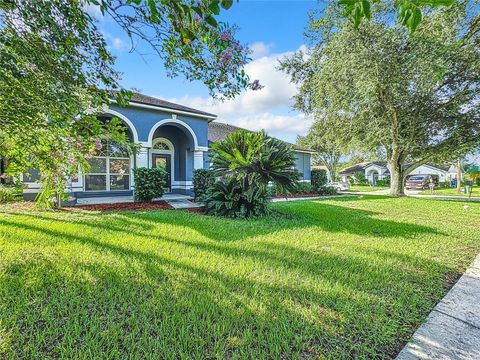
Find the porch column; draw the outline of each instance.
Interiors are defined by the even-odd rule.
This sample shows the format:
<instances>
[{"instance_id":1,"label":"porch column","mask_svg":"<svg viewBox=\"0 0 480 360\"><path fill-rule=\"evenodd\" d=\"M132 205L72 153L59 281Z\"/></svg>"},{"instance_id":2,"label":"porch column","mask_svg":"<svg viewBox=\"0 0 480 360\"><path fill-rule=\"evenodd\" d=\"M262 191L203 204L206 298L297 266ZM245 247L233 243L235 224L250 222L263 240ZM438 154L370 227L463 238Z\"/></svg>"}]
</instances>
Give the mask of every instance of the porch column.
<instances>
[{"instance_id":1,"label":"porch column","mask_svg":"<svg viewBox=\"0 0 480 360\"><path fill-rule=\"evenodd\" d=\"M203 169L204 165L203 164L203 151L195 150L193 156L194 154L194 169Z\"/></svg>"},{"instance_id":2,"label":"porch column","mask_svg":"<svg viewBox=\"0 0 480 360\"><path fill-rule=\"evenodd\" d=\"M147 147L142 146L138 151L136 157L136 166L139 167L144 167L149 168L150 166L149 152L149 148Z\"/></svg>"}]
</instances>

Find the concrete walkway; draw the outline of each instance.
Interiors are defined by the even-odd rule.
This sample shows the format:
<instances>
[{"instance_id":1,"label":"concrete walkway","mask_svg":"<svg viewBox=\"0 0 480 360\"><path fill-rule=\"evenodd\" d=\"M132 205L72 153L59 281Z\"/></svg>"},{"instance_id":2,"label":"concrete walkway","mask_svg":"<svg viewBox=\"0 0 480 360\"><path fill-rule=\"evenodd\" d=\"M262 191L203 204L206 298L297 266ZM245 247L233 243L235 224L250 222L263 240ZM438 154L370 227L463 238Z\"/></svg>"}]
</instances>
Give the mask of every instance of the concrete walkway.
<instances>
[{"instance_id":1,"label":"concrete walkway","mask_svg":"<svg viewBox=\"0 0 480 360\"><path fill-rule=\"evenodd\" d=\"M472 359L480 360L480 254L471 266L447 294L437 305L430 314L425 322L416 332L411 340L398 355L397 360L430 359L457 359L461 360Z\"/></svg>"}]
</instances>

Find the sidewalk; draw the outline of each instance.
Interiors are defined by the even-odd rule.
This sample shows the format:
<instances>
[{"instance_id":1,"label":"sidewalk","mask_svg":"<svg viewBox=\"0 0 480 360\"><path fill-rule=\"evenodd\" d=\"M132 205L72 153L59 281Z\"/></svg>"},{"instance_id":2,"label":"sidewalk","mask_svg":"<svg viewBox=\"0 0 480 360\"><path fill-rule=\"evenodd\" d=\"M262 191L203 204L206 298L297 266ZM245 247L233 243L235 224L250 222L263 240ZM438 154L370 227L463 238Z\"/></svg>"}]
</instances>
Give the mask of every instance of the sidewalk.
<instances>
[{"instance_id":1,"label":"sidewalk","mask_svg":"<svg viewBox=\"0 0 480 360\"><path fill-rule=\"evenodd\" d=\"M478 255L472 265L433 310L428 317L426 321L416 332L410 341L398 355L397 360L430 359L480 359L480 255Z\"/></svg>"}]
</instances>

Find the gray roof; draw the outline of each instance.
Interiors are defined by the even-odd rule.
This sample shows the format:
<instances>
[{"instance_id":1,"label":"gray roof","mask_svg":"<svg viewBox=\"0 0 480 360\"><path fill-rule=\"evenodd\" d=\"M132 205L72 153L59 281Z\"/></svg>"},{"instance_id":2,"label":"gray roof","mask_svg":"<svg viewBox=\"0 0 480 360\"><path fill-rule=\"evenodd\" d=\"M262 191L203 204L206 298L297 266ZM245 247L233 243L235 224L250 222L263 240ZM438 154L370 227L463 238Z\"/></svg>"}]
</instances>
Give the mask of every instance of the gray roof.
<instances>
[{"instance_id":1,"label":"gray roof","mask_svg":"<svg viewBox=\"0 0 480 360\"><path fill-rule=\"evenodd\" d=\"M246 129L224 123L214 121L208 124L208 139L209 143L212 143L224 140L226 136L233 132L238 130L242 130L251 131L251 130ZM294 150L302 152L308 152L312 153L315 152L311 150L292 143L284 142L291 146Z\"/></svg>"},{"instance_id":2,"label":"gray roof","mask_svg":"<svg viewBox=\"0 0 480 360\"><path fill-rule=\"evenodd\" d=\"M356 164L346 168L342 170L337 174L342 175L352 174L359 171L364 171L368 166L372 165L376 165L385 168L387 168L387 163L382 161L376 161L372 162L365 162ZM430 163L429 163L424 164L424 165L441 170L446 171L449 169L447 168ZM408 164L404 164L404 169L407 169L411 164L406 163ZM385 172L385 174L389 174L388 168Z\"/></svg>"},{"instance_id":3,"label":"gray roof","mask_svg":"<svg viewBox=\"0 0 480 360\"><path fill-rule=\"evenodd\" d=\"M164 108L197 114L210 117L212 118L216 118L216 115L195 109L182 105L170 102L157 98L138 93L133 93L131 100L131 102L163 108ZM117 91L112 91L114 95L118 93Z\"/></svg>"}]
</instances>

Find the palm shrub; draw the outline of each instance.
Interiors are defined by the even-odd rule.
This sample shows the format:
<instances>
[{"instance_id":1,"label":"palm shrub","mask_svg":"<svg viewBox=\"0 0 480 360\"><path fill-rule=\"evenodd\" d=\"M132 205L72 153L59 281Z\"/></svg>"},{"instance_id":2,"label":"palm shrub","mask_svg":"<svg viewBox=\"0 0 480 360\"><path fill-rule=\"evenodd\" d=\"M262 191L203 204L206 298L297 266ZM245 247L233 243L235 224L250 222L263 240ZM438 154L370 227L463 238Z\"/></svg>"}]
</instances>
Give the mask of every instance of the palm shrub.
<instances>
[{"instance_id":1,"label":"palm shrub","mask_svg":"<svg viewBox=\"0 0 480 360\"><path fill-rule=\"evenodd\" d=\"M264 131L258 132L251 132L243 130L238 130L230 134L222 141L212 145L212 159L211 168L216 176L220 178L208 191L204 199L207 212L224 216L241 217L257 216L267 213L267 205L269 198L267 186L270 182L283 191L291 192L295 191L295 184L299 177L299 173L294 169L295 159L295 153L287 143L268 136ZM226 201L223 211L211 210L220 208L219 201ZM232 202L234 194L236 200ZM255 209L250 211L244 209ZM230 195L227 197L227 190Z\"/></svg>"},{"instance_id":2,"label":"palm shrub","mask_svg":"<svg viewBox=\"0 0 480 360\"><path fill-rule=\"evenodd\" d=\"M248 218L268 214L268 207L269 199L267 187L261 184L248 184L246 180L238 180L232 177L228 177L220 181L216 181L208 190L205 200L205 211L210 214L220 216L239 218Z\"/></svg>"},{"instance_id":3,"label":"palm shrub","mask_svg":"<svg viewBox=\"0 0 480 360\"><path fill-rule=\"evenodd\" d=\"M164 193L166 184L167 174L166 170L162 167L152 168L148 168L143 167L134 169L135 193L135 199L142 202L151 202L155 198L161 197Z\"/></svg>"}]
</instances>

